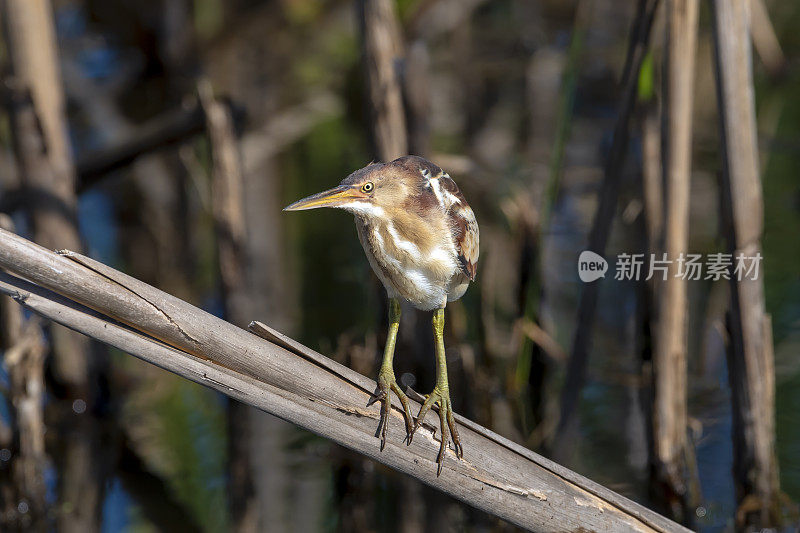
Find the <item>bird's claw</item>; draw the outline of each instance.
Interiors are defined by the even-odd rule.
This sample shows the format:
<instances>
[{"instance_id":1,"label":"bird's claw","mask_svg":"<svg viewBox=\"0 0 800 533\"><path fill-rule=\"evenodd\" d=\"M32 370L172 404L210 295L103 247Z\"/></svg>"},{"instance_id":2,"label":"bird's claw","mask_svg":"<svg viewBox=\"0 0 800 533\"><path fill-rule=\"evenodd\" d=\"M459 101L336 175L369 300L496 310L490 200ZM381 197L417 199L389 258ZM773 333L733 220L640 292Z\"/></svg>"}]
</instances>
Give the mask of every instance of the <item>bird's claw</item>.
<instances>
[{"instance_id":1,"label":"bird's claw","mask_svg":"<svg viewBox=\"0 0 800 533\"><path fill-rule=\"evenodd\" d=\"M425 396L425 400L421 407L414 426L409 435L408 442L410 444L416 431L421 427L428 412L434 405L438 405L438 411L440 422L441 432L440 449L437 458L437 476L441 474L448 440L452 437L456 455L459 459L463 457L463 448L461 444L455 422L451 401L449 395L449 391L436 386L431 394Z\"/></svg>"},{"instance_id":2,"label":"bird's claw","mask_svg":"<svg viewBox=\"0 0 800 533\"><path fill-rule=\"evenodd\" d=\"M388 372L380 371L378 379L378 386L375 392L366 405L369 406L379 401L381 402L381 411L379 424L375 436L381 438L381 443L380 448L382 452L386 442L386 436L391 405L391 398L390 394L393 390L398 397L403 407L406 426L406 441L410 442L409 436L413 428L413 419L408 398L405 393L401 390L395 379L393 371Z\"/></svg>"}]
</instances>

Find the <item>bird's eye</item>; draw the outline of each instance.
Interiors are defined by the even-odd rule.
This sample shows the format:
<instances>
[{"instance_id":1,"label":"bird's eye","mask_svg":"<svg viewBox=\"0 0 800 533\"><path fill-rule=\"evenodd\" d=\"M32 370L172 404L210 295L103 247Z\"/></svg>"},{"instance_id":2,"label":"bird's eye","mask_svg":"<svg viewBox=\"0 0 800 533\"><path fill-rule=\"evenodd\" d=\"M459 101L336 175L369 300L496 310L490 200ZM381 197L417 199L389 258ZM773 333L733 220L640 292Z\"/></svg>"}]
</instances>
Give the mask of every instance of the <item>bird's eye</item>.
<instances>
[{"instance_id":1,"label":"bird's eye","mask_svg":"<svg viewBox=\"0 0 800 533\"><path fill-rule=\"evenodd\" d=\"M362 192L367 193L369 193L373 191L374 187L373 183L371 182L366 182L361 188Z\"/></svg>"}]
</instances>

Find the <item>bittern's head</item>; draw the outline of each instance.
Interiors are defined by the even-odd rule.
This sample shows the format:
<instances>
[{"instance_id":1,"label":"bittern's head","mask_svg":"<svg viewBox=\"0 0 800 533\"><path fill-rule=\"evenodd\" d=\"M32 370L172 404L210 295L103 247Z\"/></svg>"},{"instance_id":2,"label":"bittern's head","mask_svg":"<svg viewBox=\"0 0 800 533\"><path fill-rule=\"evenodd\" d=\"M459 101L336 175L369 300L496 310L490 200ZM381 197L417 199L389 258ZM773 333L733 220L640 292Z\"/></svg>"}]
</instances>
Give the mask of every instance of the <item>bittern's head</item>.
<instances>
[{"instance_id":1,"label":"bittern's head","mask_svg":"<svg viewBox=\"0 0 800 533\"><path fill-rule=\"evenodd\" d=\"M375 216L385 213L386 209L403 205L410 196L417 194L427 178L441 174L439 167L420 157L414 156L405 156L388 163L373 163L351 174L336 187L304 198L286 207L283 211L295 211L327 207L340 208L366 217Z\"/></svg>"}]
</instances>

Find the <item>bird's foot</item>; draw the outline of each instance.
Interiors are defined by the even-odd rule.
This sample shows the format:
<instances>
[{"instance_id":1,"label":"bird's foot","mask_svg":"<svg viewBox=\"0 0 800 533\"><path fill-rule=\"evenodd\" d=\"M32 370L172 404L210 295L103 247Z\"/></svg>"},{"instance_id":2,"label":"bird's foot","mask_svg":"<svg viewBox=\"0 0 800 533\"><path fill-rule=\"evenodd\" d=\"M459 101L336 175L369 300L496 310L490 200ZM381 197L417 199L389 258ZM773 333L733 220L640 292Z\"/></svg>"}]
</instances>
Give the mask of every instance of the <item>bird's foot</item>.
<instances>
[{"instance_id":1,"label":"bird's foot","mask_svg":"<svg viewBox=\"0 0 800 533\"><path fill-rule=\"evenodd\" d=\"M438 412L440 421L441 433L441 441L439 453L437 457L437 477L441 473L448 441L451 436L454 444L456 456L459 458L463 458L463 451L456 426L451 402L448 389L437 385L434 389L431 394L427 395L417 417L416 422L411 432L408 440L410 444L412 438L415 432L421 427L428 412L434 405L438 405Z\"/></svg>"},{"instance_id":2,"label":"bird's foot","mask_svg":"<svg viewBox=\"0 0 800 533\"><path fill-rule=\"evenodd\" d=\"M367 404L369 406L378 401L381 401L381 413L379 425L375 435L381 437L381 442L380 449L383 450L385 446L387 429L391 404L391 391L395 392L399 399L403 408L406 427L406 439L410 444L410 436L413 430L413 418L411 412L409 400L407 396L400 388L396 381L393 370L389 369L381 369L378 378L376 391Z\"/></svg>"}]
</instances>

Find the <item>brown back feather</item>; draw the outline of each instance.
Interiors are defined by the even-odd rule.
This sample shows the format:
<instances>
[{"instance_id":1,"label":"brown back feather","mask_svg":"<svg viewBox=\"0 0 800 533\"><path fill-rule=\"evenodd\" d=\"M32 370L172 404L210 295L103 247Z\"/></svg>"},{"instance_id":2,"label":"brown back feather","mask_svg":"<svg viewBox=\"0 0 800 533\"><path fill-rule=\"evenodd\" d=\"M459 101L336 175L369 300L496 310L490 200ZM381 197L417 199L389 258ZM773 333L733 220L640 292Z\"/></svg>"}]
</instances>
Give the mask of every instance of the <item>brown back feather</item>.
<instances>
[{"instance_id":1,"label":"brown back feather","mask_svg":"<svg viewBox=\"0 0 800 533\"><path fill-rule=\"evenodd\" d=\"M471 280L475 279L479 254L479 229L474 213L453 179L438 166L423 158L416 156L405 156L387 164L400 171L399 177L417 185L417 193L409 196L404 203L403 208L422 215L429 209L440 206L444 210L458 256L459 265L463 273ZM445 198L443 206L440 202L429 183L434 180L438 180L441 191Z\"/></svg>"},{"instance_id":2,"label":"brown back feather","mask_svg":"<svg viewBox=\"0 0 800 533\"><path fill-rule=\"evenodd\" d=\"M476 219L472 210L465 202L464 204L455 204L448 213L451 220L451 226L453 229L453 237L455 242L461 269L473 282L477 273L477 263L479 255L479 231Z\"/></svg>"}]
</instances>

